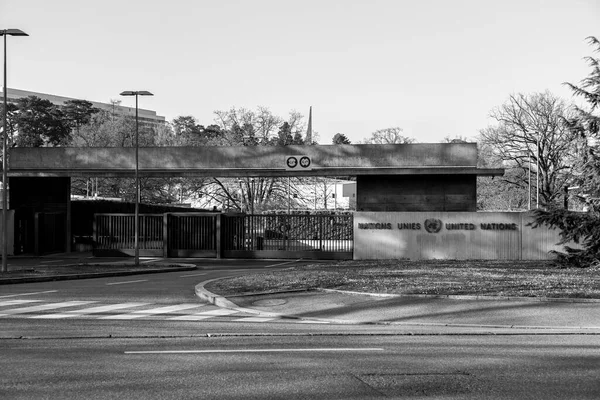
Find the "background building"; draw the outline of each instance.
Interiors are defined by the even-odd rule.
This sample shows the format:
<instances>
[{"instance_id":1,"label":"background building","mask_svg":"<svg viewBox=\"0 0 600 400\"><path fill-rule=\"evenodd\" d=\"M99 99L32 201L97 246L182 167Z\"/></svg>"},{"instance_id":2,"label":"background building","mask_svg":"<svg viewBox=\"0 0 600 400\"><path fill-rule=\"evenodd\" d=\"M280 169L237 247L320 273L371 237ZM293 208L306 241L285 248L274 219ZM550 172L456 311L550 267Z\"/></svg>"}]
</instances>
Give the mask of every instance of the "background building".
<instances>
[{"instance_id":1,"label":"background building","mask_svg":"<svg viewBox=\"0 0 600 400\"><path fill-rule=\"evenodd\" d=\"M131 107L121 106L119 101L115 101L114 103L105 103L93 101L85 99L78 99L56 95L29 91L17 89L8 88L7 97L7 101L10 103L15 103L18 99L33 96L49 101L56 105L62 105L66 102L72 100L85 100L89 101L97 108L118 116L126 115L125 116L135 117L135 106ZM157 115L155 111L139 108L138 109L138 118L141 123L160 124L165 123L165 117ZM0 98L3 98L4 93L0 91Z\"/></svg>"}]
</instances>

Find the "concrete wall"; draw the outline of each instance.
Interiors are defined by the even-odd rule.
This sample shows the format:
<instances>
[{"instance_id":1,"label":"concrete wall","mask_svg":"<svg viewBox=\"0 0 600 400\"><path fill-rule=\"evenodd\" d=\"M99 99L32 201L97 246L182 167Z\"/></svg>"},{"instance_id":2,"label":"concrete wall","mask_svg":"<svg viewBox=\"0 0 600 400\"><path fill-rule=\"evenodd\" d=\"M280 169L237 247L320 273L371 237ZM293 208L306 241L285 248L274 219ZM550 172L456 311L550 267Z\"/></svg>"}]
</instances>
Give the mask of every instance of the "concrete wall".
<instances>
[{"instance_id":1,"label":"concrete wall","mask_svg":"<svg viewBox=\"0 0 600 400\"><path fill-rule=\"evenodd\" d=\"M541 260L554 258L548 251L563 249L555 244L559 241L559 231L541 227L534 229L526 225L533 220L530 213L503 212L356 212L354 220L354 259L479 259L502 260Z\"/></svg>"},{"instance_id":2,"label":"concrete wall","mask_svg":"<svg viewBox=\"0 0 600 400\"><path fill-rule=\"evenodd\" d=\"M8 249L8 255L14 255L14 210L7 210L8 230L8 241L7 245ZM0 215L0 253L1 255L3 251L3 247L1 244L3 241L2 237L3 235L3 221Z\"/></svg>"},{"instance_id":3,"label":"concrete wall","mask_svg":"<svg viewBox=\"0 0 600 400\"><path fill-rule=\"evenodd\" d=\"M358 175L357 180L357 201L356 210L361 211L476 211L476 175L427 175L405 176L401 175L365 176Z\"/></svg>"}]
</instances>

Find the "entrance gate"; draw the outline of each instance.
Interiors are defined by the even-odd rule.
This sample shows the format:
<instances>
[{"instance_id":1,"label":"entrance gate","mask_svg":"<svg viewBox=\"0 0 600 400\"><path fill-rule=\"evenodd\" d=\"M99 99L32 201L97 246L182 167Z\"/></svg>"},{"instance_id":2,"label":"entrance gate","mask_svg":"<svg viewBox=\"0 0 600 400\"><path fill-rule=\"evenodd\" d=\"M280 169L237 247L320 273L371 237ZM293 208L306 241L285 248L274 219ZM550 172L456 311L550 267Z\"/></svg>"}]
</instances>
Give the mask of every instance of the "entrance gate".
<instances>
[{"instance_id":1,"label":"entrance gate","mask_svg":"<svg viewBox=\"0 0 600 400\"><path fill-rule=\"evenodd\" d=\"M219 236L219 214L212 214L170 213L166 215L167 230L168 234L166 240L166 252L168 257L202 257L213 258L218 257L217 244L217 239Z\"/></svg>"},{"instance_id":2,"label":"entrance gate","mask_svg":"<svg viewBox=\"0 0 600 400\"><path fill-rule=\"evenodd\" d=\"M295 215L284 214L280 215L225 215L222 223L223 237L223 256L227 258L297 258L320 259L353 259L353 220L352 215Z\"/></svg>"},{"instance_id":3,"label":"entrance gate","mask_svg":"<svg viewBox=\"0 0 600 400\"><path fill-rule=\"evenodd\" d=\"M231 215L216 213L167 213L165 214L141 214L139 222L139 251L142 256L189 257L264 258L352 259L353 255L353 215ZM94 221L94 254L100 256L134 254L134 214L96 214Z\"/></svg>"}]
</instances>

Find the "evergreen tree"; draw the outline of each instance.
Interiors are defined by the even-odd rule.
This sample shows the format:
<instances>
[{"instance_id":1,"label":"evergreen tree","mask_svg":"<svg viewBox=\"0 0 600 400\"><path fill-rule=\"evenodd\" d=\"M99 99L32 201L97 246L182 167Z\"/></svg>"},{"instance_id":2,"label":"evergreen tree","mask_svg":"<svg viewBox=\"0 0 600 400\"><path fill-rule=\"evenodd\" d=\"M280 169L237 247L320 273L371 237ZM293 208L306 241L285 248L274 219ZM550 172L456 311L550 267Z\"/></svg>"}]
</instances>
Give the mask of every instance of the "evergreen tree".
<instances>
[{"instance_id":1,"label":"evergreen tree","mask_svg":"<svg viewBox=\"0 0 600 400\"><path fill-rule=\"evenodd\" d=\"M575 116L564 121L569 129L584 139L581 151L580 161L582 173L578 179L579 197L586 205L587 211L582 213L561 209L537 210L535 226L542 224L561 230L561 244L572 242L579 243L581 248L577 249L566 246L566 253L559 253L559 261L571 265L583 267L600 265L600 148L598 140L600 139L600 115L597 110L600 105L600 59L591 57L585 58L592 69L589 76L581 81L579 86L566 82L576 96L583 97L588 104L588 109L575 107ZM596 52L600 52L600 41L594 37L588 37L588 42L595 47Z\"/></svg>"},{"instance_id":2,"label":"evergreen tree","mask_svg":"<svg viewBox=\"0 0 600 400\"><path fill-rule=\"evenodd\" d=\"M14 113L13 122L16 127L17 134L13 144L20 147L48 147L58 146L67 143L70 133L70 129L62 109L48 100L42 99L36 96L31 96L17 99L17 109Z\"/></svg>"},{"instance_id":3,"label":"evergreen tree","mask_svg":"<svg viewBox=\"0 0 600 400\"><path fill-rule=\"evenodd\" d=\"M344 134L340 133L336 133L333 137L332 139L332 143L335 144L351 144L351 142Z\"/></svg>"},{"instance_id":4,"label":"evergreen tree","mask_svg":"<svg viewBox=\"0 0 600 400\"><path fill-rule=\"evenodd\" d=\"M70 128L76 131L82 126L90 123L92 116L100 111L98 108L94 107L91 102L84 100L75 100L67 100L62 107L62 111L65 119Z\"/></svg>"}]
</instances>

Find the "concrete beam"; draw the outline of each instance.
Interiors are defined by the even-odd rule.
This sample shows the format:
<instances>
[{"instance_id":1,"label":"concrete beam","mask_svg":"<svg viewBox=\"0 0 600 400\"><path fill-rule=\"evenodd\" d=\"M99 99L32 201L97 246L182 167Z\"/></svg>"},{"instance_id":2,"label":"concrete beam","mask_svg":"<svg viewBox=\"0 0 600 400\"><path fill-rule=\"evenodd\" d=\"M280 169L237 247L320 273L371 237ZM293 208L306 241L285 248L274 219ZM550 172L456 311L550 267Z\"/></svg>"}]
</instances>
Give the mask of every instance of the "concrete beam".
<instances>
[{"instance_id":1,"label":"concrete beam","mask_svg":"<svg viewBox=\"0 0 600 400\"><path fill-rule=\"evenodd\" d=\"M503 169L477 169L477 145L473 143L448 144L364 145L267 146L209 147L152 147L139 149L139 170L143 176L169 177L191 176L220 177L259 176L348 176L365 175L450 174L503 175ZM59 147L55 148L11 148L9 176L132 176L135 167L134 148L80 148ZM286 170L285 159L291 155L311 157L311 170Z\"/></svg>"}]
</instances>

